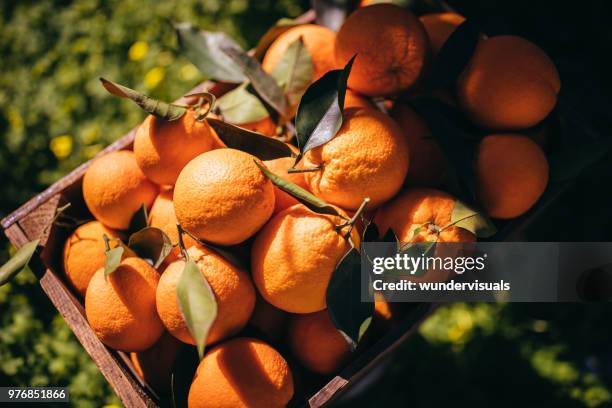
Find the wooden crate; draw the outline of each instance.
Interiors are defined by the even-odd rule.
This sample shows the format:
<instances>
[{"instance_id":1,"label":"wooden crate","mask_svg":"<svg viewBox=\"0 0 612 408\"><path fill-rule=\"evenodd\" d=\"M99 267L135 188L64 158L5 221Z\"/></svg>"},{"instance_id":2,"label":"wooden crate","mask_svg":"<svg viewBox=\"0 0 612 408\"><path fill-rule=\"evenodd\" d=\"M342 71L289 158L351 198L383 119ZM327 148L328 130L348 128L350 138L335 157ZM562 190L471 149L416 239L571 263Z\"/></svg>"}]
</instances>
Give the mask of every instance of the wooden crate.
<instances>
[{"instance_id":1,"label":"wooden crate","mask_svg":"<svg viewBox=\"0 0 612 408\"><path fill-rule=\"evenodd\" d=\"M120 398L127 407L157 407L161 402L150 387L137 377L128 354L107 348L96 336L86 320L83 304L64 281L61 263L62 246L71 231L57 226L51 226L57 208L70 201L73 215L89 215L82 197L82 178L91 160L77 168L2 220L1 225L10 241L17 249L33 239L40 238L41 251L33 257L32 268L37 275L42 288ZM383 337L365 349L358 351L349 365L338 374L331 377L318 377L305 388L298 391L291 405L300 406L307 404L313 407L320 407L334 401L348 391L376 366L382 363L391 356L392 352L409 338L435 306L431 304L415 304L403 320ZM517 220L502 225L496 238L504 240L515 240L532 219L552 202L568 185L564 185L560 190L556 187L555 194L549 195L538 208ZM131 148L135 133L134 129L99 153L97 157L113 151ZM188 92L193 93L207 89L218 96L232 89L228 85L205 83ZM312 10L298 18L303 22L314 21L315 15ZM438 3L440 9L450 10L444 3ZM180 98L178 102L186 102Z\"/></svg>"}]
</instances>

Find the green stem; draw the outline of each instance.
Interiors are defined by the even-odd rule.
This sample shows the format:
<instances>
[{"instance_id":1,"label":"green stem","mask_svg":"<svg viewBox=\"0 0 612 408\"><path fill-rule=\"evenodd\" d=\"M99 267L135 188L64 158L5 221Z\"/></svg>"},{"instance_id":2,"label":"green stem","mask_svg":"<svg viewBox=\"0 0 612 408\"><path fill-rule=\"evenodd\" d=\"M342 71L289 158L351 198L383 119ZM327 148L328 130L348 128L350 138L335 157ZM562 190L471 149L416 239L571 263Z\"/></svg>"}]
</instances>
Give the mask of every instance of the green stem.
<instances>
[{"instance_id":1,"label":"green stem","mask_svg":"<svg viewBox=\"0 0 612 408\"><path fill-rule=\"evenodd\" d=\"M313 172L318 171L323 169L323 165L322 164L320 165L315 167L298 169L294 167L287 170L288 173L302 173Z\"/></svg>"}]
</instances>

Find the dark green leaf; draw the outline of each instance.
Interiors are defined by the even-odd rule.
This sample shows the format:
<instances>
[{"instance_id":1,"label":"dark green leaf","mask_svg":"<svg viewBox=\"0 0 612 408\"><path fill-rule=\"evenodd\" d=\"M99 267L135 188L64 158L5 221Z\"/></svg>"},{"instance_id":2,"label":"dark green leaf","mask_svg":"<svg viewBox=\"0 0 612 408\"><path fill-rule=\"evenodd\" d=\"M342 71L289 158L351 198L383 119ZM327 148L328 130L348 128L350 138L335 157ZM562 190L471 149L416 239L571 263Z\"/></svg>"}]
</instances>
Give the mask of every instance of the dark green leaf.
<instances>
[{"instance_id":1,"label":"dark green leaf","mask_svg":"<svg viewBox=\"0 0 612 408\"><path fill-rule=\"evenodd\" d=\"M450 225L465 229L471 232L479 238L487 238L492 236L498 231L488 216L469 207L459 200L456 200L451 216Z\"/></svg>"},{"instance_id":2,"label":"dark green leaf","mask_svg":"<svg viewBox=\"0 0 612 408\"><path fill-rule=\"evenodd\" d=\"M163 231L158 228L152 227L146 227L135 233L130 236L128 246L131 249L141 258L151 260L155 268L157 269L172 250L173 246L170 238Z\"/></svg>"},{"instance_id":3,"label":"dark green leaf","mask_svg":"<svg viewBox=\"0 0 612 408\"><path fill-rule=\"evenodd\" d=\"M236 124L245 124L255 122L265 118L270 115L265 106L257 96L248 91L249 83L245 83L227 93L218 99L217 105L225 121Z\"/></svg>"},{"instance_id":4,"label":"dark green leaf","mask_svg":"<svg viewBox=\"0 0 612 408\"><path fill-rule=\"evenodd\" d=\"M346 85L355 55L342 70L333 70L328 72L308 87L299 104L295 120L298 145L302 154L326 143L334 137L342 125Z\"/></svg>"},{"instance_id":5,"label":"dark green leaf","mask_svg":"<svg viewBox=\"0 0 612 408\"><path fill-rule=\"evenodd\" d=\"M287 103L285 95L274 79L264 71L258 61L241 50L234 47L222 47L223 52L237 65L248 79L259 96L282 117L287 117Z\"/></svg>"},{"instance_id":6,"label":"dark green leaf","mask_svg":"<svg viewBox=\"0 0 612 408\"><path fill-rule=\"evenodd\" d=\"M341 331L350 342L352 348L355 349L359 341L367 329L374 311L374 302L361 302L361 258L358 251L354 248L351 248L340 261L331 277L326 293L326 300L329 315L336 328Z\"/></svg>"},{"instance_id":7,"label":"dark green leaf","mask_svg":"<svg viewBox=\"0 0 612 408\"><path fill-rule=\"evenodd\" d=\"M187 326L196 343L200 359L203 357L207 337L209 331L217 316L217 305L215 297L210 286L197 265L191 260L187 260L181 276L177 284L177 296L180 309Z\"/></svg>"},{"instance_id":8,"label":"dark green leaf","mask_svg":"<svg viewBox=\"0 0 612 408\"><path fill-rule=\"evenodd\" d=\"M301 37L289 45L289 46L280 60L273 70L272 75L284 92L290 105L295 106L299 103L300 99L311 82L313 74L313 65L311 57Z\"/></svg>"},{"instance_id":9,"label":"dark green leaf","mask_svg":"<svg viewBox=\"0 0 612 408\"><path fill-rule=\"evenodd\" d=\"M105 251L105 257L104 272L105 276L107 276L113 273L119 266L121 262L124 253L124 249L123 245L119 245L119 246Z\"/></svg>"},{"instance_id":10,"label":"dark green leaf","mask_svg":"<svg viewBox=\"0 0 612 408\"><path fill-rule=\"evenodd\" d=\"M188 109L185 107L163 102L156 100L134 90L113 82L100 78L101 83L108 92L119 97L130 99L145 111L159 118L169 121L173 121L182 117Z\"/></svg>"},{"instance_id":11,"label":"dark green leaf","mask_svg":"<svg viewBox=\"0 0 612 408\"><path fill-rule=\"evenodd\" d=\"M342 217L334 207L297 185L271 172L257 161L254 161L262 171L272 182L276 186L283 191L291 195L308 208L317 213L324 214L333 215Z\"/></svg>"},{"instance_id":12,"label":"dark green leaf","mask_svg":"<svg viewBox=\"0 0 612 408\"><path fill-rule=\"evenodd\" d=\"M221 81L233 83L242 83L247 79L240 69L236 65L221 49L222 47L227 48L241 49L239 45L224 33L199 30L188 23L176 23L175 28L179 45L181 51L202 73L206 78Z\"/></svg>"},{"instance_id":13,"label":"dark green leaf","mask_svg":"<svg viewBox=\"0 0 612 408\"><path fill-rule=\"evenodd\" d=\"M133 215L128 228L129 235L133 234L149 226L148 223L148 212L146 207L143 202L137 211Z\"/></svg>"},{"instance_id":14,"label":"dark green leaf","mask_svg":"<svg viewBox=\"0 0 612 408\"><path fill-rule=\"evenodd\" d=\"M285 157L290 157L294 156L293 152L289 146L279 140L256 133L225 122L217 119L209 118L208 121L211 126L216 132L220 139L224 142L227 147L243 151L251 154L261 160L270 160Z\"/></svg>"},{"instance_id":15,"label":"dark green leaf","mask_svg":"<svg viewBox=\"0 0 612 408\"><path fill-rule=\"evenodd\" d=\"M461 73L470 61L478 43L481 37L480 29L471 20L466 20L456 28L444 44L435 58L426 80L426 87L431 90L445 88L454 84Z\"/></svg>"},{"instance_id":16,"label":"dark green leaf","mask_svg":"<svg viewBox=\"0 0 612 408\"><path fill-rule=\"evenodd\" d=\"M22 246L4 265L0 266L0 286L1 286L9 282L19 273L26 268L37 248L39 243L39 239L31 241Z\"/></svg>"},{"instance_id":17,"label":"dark green leaf","mask_svg":"<svg viewBox=\"0 0 612 408\"><path fill-rule=\"evenodd\" d=\"M284 18L281 19L262 36L259 41L256 47L254 52L254 56L257 60L261 61L269 47L279 36L288 30L300 24L291 19Z\"/></svg>"},{"instance_id":18,"label":"dark green leaf","mask_svg":"<svg viewBox=\"0 0 612 408\"><path fill-rule=\"evenodd\" d=\"M365 229L363 233L362 240L362 241L367 242L377 242L380 238L380 233L378 228L374 222L370 222Z\"/></svg>"}]
</instances>

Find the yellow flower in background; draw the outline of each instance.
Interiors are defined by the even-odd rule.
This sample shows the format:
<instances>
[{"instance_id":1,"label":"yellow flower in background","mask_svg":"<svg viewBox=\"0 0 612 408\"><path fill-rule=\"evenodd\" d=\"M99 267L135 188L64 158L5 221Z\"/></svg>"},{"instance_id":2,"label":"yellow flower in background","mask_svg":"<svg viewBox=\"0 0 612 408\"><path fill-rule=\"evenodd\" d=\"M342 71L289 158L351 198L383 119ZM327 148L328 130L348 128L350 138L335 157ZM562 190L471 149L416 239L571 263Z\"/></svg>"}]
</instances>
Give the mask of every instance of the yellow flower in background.
<instances>
[{"instance_id":1,"label":"yellow flower in background","mask_svg":"<svg viewBox=\"0 0 612 408\"><path fill-rule=\"evenodd\" d=\"M147 72L144 78L144 84L147 88L152 89L156 88L165 77L165 69L162 67L155 67Z\"/></svg>"},{"instance_id":2,"label":"yellow flower in background","mask_svg":"<svg viewBox=\"0 0 612 408\"><path fill-rule=\"evenodd\" d=\"M61 160L67 158L71 154L73 147L73 140L72 136L65 134L67 135L62 135L52 138L50 142L50 149L57 159Z\"/></svg>"},{"instance_id":3,"label":"yellow flower in background","mask_svg":"<svg viewBox=\"0 0 612 408\"><path fill-rule=\"evenodd\" d=\"M196 66L190 63L183 65L180 70L179 75L181 80L186 81L192 80L196 78L199 72Z\"/></svg>"},{"instance_id":4,"label":"yellow flower in background","mask_svg":"<svg viewBox=\"0 0 612 408\"><path fill-rule=\"evenodd\" d=\"M129 48L128 52L128 56L130 60L135 61L139 61L145 58L149 50L149 46L147 42L141 41L137 41Z\"/></svg>"}]
</instances>

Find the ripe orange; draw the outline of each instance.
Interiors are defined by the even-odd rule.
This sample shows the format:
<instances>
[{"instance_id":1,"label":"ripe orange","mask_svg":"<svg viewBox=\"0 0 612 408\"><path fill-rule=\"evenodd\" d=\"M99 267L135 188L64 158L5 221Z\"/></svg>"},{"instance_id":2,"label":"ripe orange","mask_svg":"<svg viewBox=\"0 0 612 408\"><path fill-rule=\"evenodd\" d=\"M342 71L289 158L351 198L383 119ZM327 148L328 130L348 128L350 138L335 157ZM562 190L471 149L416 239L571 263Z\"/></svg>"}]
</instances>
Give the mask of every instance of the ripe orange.
<instances>
[{"instance_id":1,"label":"ripe orange","mask_svg":"<svg viewBox=\"0 0 612 408\"><path fill-rule=\"evenodd\" d=\"M420 77L424 68L428 51L428 42L427 35L420 21L406 9L392 4L376 4L360 8L349 15L337 34L335 46L336 65L343 66L357 53L348 82L350 88L360 93L371 96L383 96L396 94L411 87Z\"/></svg>"},{"instance_id":2,"label":"ripe orange","mask_svg":"<svg viewBox=\"0 0 612 408\"><path fill-rule=\"evenodd\" d=\"M313 66L313 81L318 79L327 72L336 68L334 56L334 45L336 33L323 26L312 24L305 24L296 26L286 31L278 37L274 41L267 50L262 62L262 67L266 72L271 73L282 58L285 52L290 45L301 37L311 57Z\"/></svg>"},{"instance_id":3,"label":"ripe orange","mask_svg":"<svg viewBox=\"0 0 612 408\"><path fill-rule=\"evenodd\" d=\"M88 322L100 340L106 345L115 349L129 352L144 351L155 344L163 332L163 325L157 314L155 307L155 293L159 279L159 274L152 266L142 259L135 257L129 257L122 260L120 265L114 273L105 278L104 269L99 269L93 276L89 284L85 298L85 310Z\"/></svg>"},{"instance_id":4,"label":"ripe orange","mask_svg":"<svg viewBox=\"0 0 612 408\"><path fill-rule=\"evenodd\" d=\"M189 408L234 408L238 407L261 408L280 408L285 407L292 397L294 392L292 373L285 359L273 348L262 341L250 338L236 338L223 343L210 350L201 361L189 391L188 404Z\"/></svg>"},{"instance_id":5,"label":"ripe orange","mask_svg":"<svg viewBox=\"0 0 612 408\"><path fill-rule=\"evenodd\" d=\"M375 109L375 106L371 103L369 99L347 88L345 95L344 109L353 108L366 108Z\"/></svg>"},{"instance_id":6,"label":"ripe orange","mask_svg":"<svg viewBox=\"0 0 612 408\"><path fill-rule=\"evenodd\" d=\"M92 221L79 226L65 242L63 252L63 267L68 281L77 291L82 296L84 296L91 278L97 270L104 267L105 261L105 244L103 238L104 233L111 238L110 244L113 249L118 244L111 239L113 238L122 239L122 234L119 233L106 227L98 221Z\"/></svg>"},{"instance_id":7,"label":"ripe orange","mask_svg":"<svg viewBox=\"0 0 612 408\"><path fill-rule=\"evenodd\" d=\"M253 310L255 299L255 292L248 274L244 271L239 269L214 252L200 245L195 245L188 249L189 257L197 264L210 286L216 299L218 308L216 319L209 332L206 344L212 344L228 337L238 332L247 322ZM195 341L189 331L184 320L177 300L176 287L184 269L185 261L181 259L170 264L162 274L156 295L157 311L167 330L178 339L189 344L195 344Z\"/></svg>"},{"instance_id":8,"label":"ripe orange","mask_svg":"<svg viewBox=\"0 0 612 408\"><path fill-rule=\"evenodd\" d=\"M273 173L303 188L307 189L307 187L303 173L288 173L287 170L294 166L295 159L290 157L285 157L272 160L268 160L264 162L267 168ZM289 207L298 203L296 198L274 186L275 200L275 204L274 213L277 213Z\"/></svg>"},{"instance_id":9,"label":"ripe orange","mask_svg":"<svg viewBox=\"0 0 612 408\"><path fill-rule=\"evenodd\" d=\"M419 18L425 29L429 38L432 51L435 56L457 27L465 21L465 17L453 12L444 12L442 13L433 13L420 16Z\"/></svg>"},{"instance_id":10,"label":"ripe orange","mask_svg":"<svg viewBox=\"0 0 612 408\"><path fill-rule=\"evenodd\" d=\"M407 191L398 196L377 211L374 220L382 237L391 227L401 243L430 241L447 242L473 242L477 239L471 232L456 226L447 227L451 222L451 218L456 199L448 194L441 191L427 188L416 188ZM439 235L428 225L442 229ZM421 226L421 231L414 237L414 230Z\"/></svg>"},{"instance_id":11,"label":"ripe orange","mask_svg":"<svg viewBox=\"0 0 612 408\"><path fill-rule=\"evenodd\" d=\"M513 134L498 134L485 137L479 145L476 165L478 197L484 208L491 217L504 219L517 217L530 209L543 193L548 183L548 163L545 155L540 147L529 137Z\"/></svg>"},{"instance_id":12,"label":"ripe orange","mask_svg":"<svg viewBox=\"0 0 612 408\"><path fill-rule=\"evenodd\" d=\"M290 347L296 358L308 369L319 374L331 374L337 371L347 360L350 356L350 348L347 341L334 325L330 318L327 309L319 312L292 316L288 331Z\"/></svg>"},{"instance_id":13,"label":"ripe orange","mask_svg":"<svg viewBox=\"0 0 612 408\"><path fill-rule=\"evenodd\" d=\"M406 180L407 185L424 186L438 186L444 183L446 178L447 166L447 161L437 142L431 133L429 128L423 119L411 108L406 104L396 103L390 115L399 125L410 146L410 165Z\"/></svg>"},{"instance_id":14,"label":"ripe orange","mask_svg":"<svg viewBox=\"0 0 612 408\"><path fill-rule=\"evenodd\" d=\"M156 391L162 393L170 392L172 368L183 344L176 339L167 332L164 332L158 341L151 347L143 351L130 353L130 358L137 374L143 380Z\"/></svg>"},{"instance_id":15,"label":"ripe orange","mask_svg":"<svg viewBox=\"0 0 612 408\"><path fill-rule=\"evenodd\" d=\"M176 216L172 199L173 193L172 189L167 189L160 192L153 204L149 213L149 226L158 228L167 234L173 244L178 244L178 233ZM164 260L164 264L167 265L180 257L180 249L177 245ZM187 235L183 235L185 247L189 248L197 242Z\"/></svg>"},{"instance_id":16,"label":"ripe orange","mask_svg":"<svg viewBox=\"0 0 612 408\"><path fill-rule=\"evenodd\" d=\"M197 121L195 112L189 109L180 119L173 121L167 121L149 115L137 130L134 141L134 153L139 166L147 178L160 185L173 185L180 172L189 161L200 154L212 149L217 136L213 130L206 121Z\"/></svg>"},{"instance_id":17,"label":"ripe orange","mask_svg":"<svg viewBox=\"0 0 612 408\"><path fill-rule=\"evenodd\" d=\"M408 143L400 128L390 117L377 110L349 108L345 112L344 122L335 137L329 142L306 153L300 165L304 168L323 167L319 170L303 174L311 192L332 204L337 205L347 210L356 210L366 196L371 200L368 208L374 208L394 196L402 185L408 171L409 157Z\"/></svg>"},{"instance_id":18,"label":"ripe orange","mask_svg":"<svg viewBox=\"0 0 612 408\"><path fill-rule=\"evenodd\" d=\"M248 130L260 133L267 136L275 136L277 127L276 123L268 116L261 120L249 123L241 124L237 124L237 126L244 128Z\"/></svg>"},{"instance_id":19,"label":"ripe orange","mask_svg":"<svg viewBox=\"0 0 612 408\"><path fill-rule=\"evenodd\" d=\"M347 231L337 232L334 227L344 221L339 217L314 213L303 205L299 204L288 208L275 215L257 235L252 247L251 257L252 275L259 292L265 300L277 308L294 313L309 313L322 310L326 307L326 291L330 278L338 263L351 246L342 235ZM352 238L355 244L359 246L359 236L356 230L353 230Z\"/></svg>"},{"instance_id":20,"label":"ripe orange","mask_svg":"<svg viewBox=\"0 0 612 408\"><path fill-rule=\"evenodd\" d=\"M123 230L128 228L132 217L142 204L149 208L157 193L157 187L147 179L138 166L133 151L116 151L104 155L96 159L87 170L83 178L83 195L87 206L95 218L110 228Z\"/></svg>"},{"instance_id":21,"label":"ripe orange","mask_svg":"<svg viewBox=\"0 0 612 408\"><path fill-rule=\"evenodd\" d=\"M512 36L497 36L481 41L477 47L474 56L457 81L457 94L460 104L474 122L483 128L512 130L531 127L543 120L554 108L560 88L559 74L554 64L538 46L520 37Z\"/></svg>"},{"instance_id":22,"label":"ripe orange","mask_svg":"<svg viewBox=\"0 0 612 408\"><path fill-rule=\"evenodd\" d=\"M209 151L195 158L184 168L177 180L174 192L174 205L177 218L183 228L203 240L222 245L232 245L242 242L259 230L272 214L275 201L273 184L261 171L255 163L255 157L242 151L226 148Z\"/></svg>"}]
</instances>

